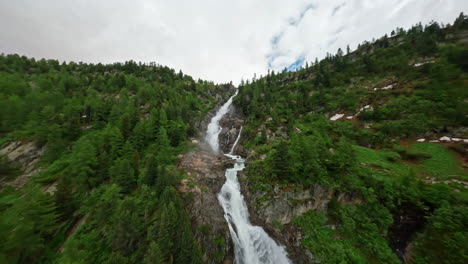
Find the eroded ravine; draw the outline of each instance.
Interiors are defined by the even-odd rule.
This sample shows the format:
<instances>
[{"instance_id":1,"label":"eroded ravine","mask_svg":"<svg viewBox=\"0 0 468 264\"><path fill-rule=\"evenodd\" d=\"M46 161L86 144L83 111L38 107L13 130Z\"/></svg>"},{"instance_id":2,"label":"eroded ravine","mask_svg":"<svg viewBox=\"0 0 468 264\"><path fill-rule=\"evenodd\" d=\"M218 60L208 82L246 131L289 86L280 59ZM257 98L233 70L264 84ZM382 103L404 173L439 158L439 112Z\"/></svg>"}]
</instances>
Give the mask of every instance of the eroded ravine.
<instances>
[{"instance_id":1,"label":"eroded ravine","mask_svg":"<svg viewBox=\"0 0 468 264\"><path fill-rule=\"evenodd\" d=\"M249 214L248 209L243 197L237 176L237 172L244 168L244 159L240 156L232 154L239 140L241 129L233 145L229 154L224 155L234 160L234 167L226 170L225 174L226 180L218 196L219 202L224 211L224 216L228 224L234 247L235 259L235 263L239 264L276 263L281 264L292 263L287 256L285 248L277 243L266 233L262 227L252 225L249 219ZM237 95L237 91L217 112L211 120L208 126L205 140L215 153L219 153L219 135L222 129L218 123L229 110L232 104L232 100Z\"/></svg>"}]
</instances>

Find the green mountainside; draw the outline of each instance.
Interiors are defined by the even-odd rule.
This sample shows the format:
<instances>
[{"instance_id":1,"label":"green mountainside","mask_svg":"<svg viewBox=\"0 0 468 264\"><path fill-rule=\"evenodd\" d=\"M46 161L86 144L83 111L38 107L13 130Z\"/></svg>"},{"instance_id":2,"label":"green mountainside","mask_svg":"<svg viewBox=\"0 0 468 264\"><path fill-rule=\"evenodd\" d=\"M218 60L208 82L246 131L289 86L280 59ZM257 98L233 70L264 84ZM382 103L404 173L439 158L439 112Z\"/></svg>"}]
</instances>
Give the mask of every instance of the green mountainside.
<instances>
[{"instance_id":1,"label":"green mountainside","mask_svg":"<svg viewBox=\"0 0 468 264\"><path fill-rule=\"evenodd\" d=\"M14 55L1 55L0 60L0 128L3 146L13 142L33 141L38 148L45 146L46 150L40 161L41 171L19 190L9 187L2 188L0 196L0 231L2 239L0 249L0 263L167 263L201 263L200 248L193 238L189 219L180 197L174 187L182 176L175 169L177 155L192 148L189 139L198 135L199 124L223 96L228 96L230 85L217 85L204 81L195 81L189 76L162 66L137 64L131 61L124 64L101 65L68 63L61 64L53 60L36 60ZM1 167L1 181L11 180L18 176L18 170L3 157ZM52 184L53 195L43 191Z\"/></svg>"},{"instance_id":2,"label":"green mountainside","mask_svg":"<svg viewBox=\"0 0 468 264\"><path fill-rule=\"evenodd\" d=\"M419 24L406 31L400 29L371 43L365 42L355 51L344 54L341 50L296 72L269 73L263 77L242 83L234 102L248 121L243 129L243 146L248 149L251 162L246 170L250 188L267 193L258 203L274 199L276 187L286 191L313 189L315 184L356 197L356 203L341 203L332 199L324 212L310 211L294 219L293 224L303 232L302 244L323 263L399 263L398 257L412 263L466 263L468 239L468 173L467 164L468 128L468 18L462 14L453 25L442 28L436 23L425 26ZM408 226L402 225L408 219Z\"/></svg>"}]
</instances>

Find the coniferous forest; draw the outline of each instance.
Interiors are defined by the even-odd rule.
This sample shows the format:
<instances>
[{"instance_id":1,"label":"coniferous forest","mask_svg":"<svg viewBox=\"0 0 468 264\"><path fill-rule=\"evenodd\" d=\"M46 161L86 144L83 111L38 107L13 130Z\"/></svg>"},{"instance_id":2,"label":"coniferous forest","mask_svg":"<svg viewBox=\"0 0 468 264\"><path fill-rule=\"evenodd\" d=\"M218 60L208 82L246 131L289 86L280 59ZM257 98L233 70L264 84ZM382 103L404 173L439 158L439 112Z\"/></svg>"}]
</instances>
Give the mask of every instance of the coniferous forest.
<instances>
[{"instance_id":1,"label":"coniferous forest","mask_svg":"<svg viewBox=\"0 0 468 264\"><path fill-rule=\"evenodd\" d=\"M230 92L224 86L202 81L196 81L180 72L154 64L144 65L130 61L123 64L101 65L74 63L62 64L53 60L36 60L16 55L2 55L0 59L1 119L2 146L14 141L34 141L43 154L39 162L40 171L17 189L4 185L1 194L1 263L47 263L56 261L64 263L201 263L200 247L193 239L189 218L175 186L183 175L175 169L177 155L190 149L188 139L196 135L197 125L216 104L215 95ZM11 181L21 173L14 163L3 157L1 165L2 181ZM77 228L81 229L70 238L66 239Z\"/></svg>"},{"instance_id":2,"label":"coniferous forest","mask_svg":"<svg viewBox=\"0 0 468 264\"><path fill-rule=\"evenodd\" d=\"M399 28L376 40L362 43L356 50L339 50L321 60L310 61L297 71L269 71L266 75L243 81L233 102L235 115L244 120L239 148L247 160L242 188L249 188L248 205L261 218L269 209L279 199L284 199L290 208L308 208L287 220L272 218L261 221L275 238L291 232L299 245L289 245L287 239L280 240L288 250L296 246L311 256L307 263L468 263L468 17L462 14L451 24L418 24L408 29ZM206 122L218 107L234 94L235 86L200 80L156 63L145 64L132 61L110 64L90 64L31 58L15 54L1 54L0 59L0 253L0 263L224 263L225 256L216 251L217 259L206 259L208 250L196 234L207 228L195 225L187 200L194 198L178 191L181 181L188 178L187 172L178 168L180 157L198 148L197 141L202 141ZM318 189L327 194L322 197L291 198L306 192L318 193ZM216 238L211 242L222 246L232 242ZM320 201L321 206L307 207Z\"/></svg>"}]
</instances>

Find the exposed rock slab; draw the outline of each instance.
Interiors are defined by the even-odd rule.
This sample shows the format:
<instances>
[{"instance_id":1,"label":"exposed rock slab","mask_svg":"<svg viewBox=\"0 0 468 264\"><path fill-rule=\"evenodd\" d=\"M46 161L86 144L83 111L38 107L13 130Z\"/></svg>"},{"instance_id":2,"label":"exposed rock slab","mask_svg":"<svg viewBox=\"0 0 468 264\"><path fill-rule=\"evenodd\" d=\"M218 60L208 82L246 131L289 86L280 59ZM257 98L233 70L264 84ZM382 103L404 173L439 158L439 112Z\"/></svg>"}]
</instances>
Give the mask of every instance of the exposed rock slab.
<instances>
[{"instance_id":1,"label":"exposed rock slab","mask_svg":"<svg viewBox=\"0 0 468 264\"><path fill-rule=\"evenodd\" d=\"M328 204L335 196L339 203L347 203L360 204L361 200L358 198L348 194L338 192L334 190L328 189L319 184L315 184L311 189L280 190L278 187L273 188L272 198L262 202L256 202L255 209L259 217L268 223L273 223L273 221L278 221L282 224L287 224L291 223L294 217L299 216L311 210L326 212ZM250 194L253 201L260 201L261 199L266 193L255 192Z\"/></svg>"},{"instance_id":2,"label":"exposed rock slab","mask_svg":"<svg viewBox=\"0 0 468 264\"><path fill-rule=\"evenodd\" d=\"M181 158L179 164L179 169L185 170L188 177L182 180L179 186L179 190L184 196L187 208L191 215L192 222L195 229L195 236L198 242L202 245L205 259L205 263L233 263L234 258L230 233L224 216L224 212L217 199L217 195L225 181L225 170L233 165L232 160L222 156L217 156L209 152L200 150L185 154Z\"/></svg>"},{"instance_id":3,"label":"exposed rock slab","mask_svg":"<svg viewBox=\"0 0 468 264\"><path fill-rule=\"evenodd\" d=\"M23 142L21 141L14 141L5 145L0 151L0 155L7 157L11 161L18 165L22 169L22 174L17 177L11 181L2 182L0 186L11 186L15 188L20 188L24 186L30 178L40 171L38 164L42 155L44 154L46 149L45 146L38 146L36 142L32 141Z\"/></svg>"},{"instance_id":4,"label":"exposed rock slab","mask_svg":"<svg viewBox=\"0 0 468 264\"><path fill-rule=\"evenodd\" d=\"M244 120L240 118L239 114L236 111L235 107L232 107L231 111L224 116L220 121L220 126L223 128L219 135L219 145L221 150L225 153L229 153L240 131L240 129L244 124Z\"/></svg>"},{"instance_id":5,"label":"exposed rock slab","mask_svg":"<svg viewBox=\"0 0 468 264\"><path fill-rule=\"evenodd\" d=\"M255 224L263 227L276 240L286 246L289 256L295 264L320 263L302 244L302 232L296 226L292 224L294 217L299 216L310 210L315 210L324 212L327 210L328 204L334 197L339 202L345 204L349 203L356 204L362 203L361 199L354 195L335 191L324 187L318 184L309 189L295 188L297 189L281 189L276 186L268 193L249 190L248 175L242 172L238 174L240 180L242 191L248 204L251 221ZM274 226L275 221L281 223L284 228L280 230ZM262 199L266 195L270 195L270 199Z\"/></svg>"}]
</instances>

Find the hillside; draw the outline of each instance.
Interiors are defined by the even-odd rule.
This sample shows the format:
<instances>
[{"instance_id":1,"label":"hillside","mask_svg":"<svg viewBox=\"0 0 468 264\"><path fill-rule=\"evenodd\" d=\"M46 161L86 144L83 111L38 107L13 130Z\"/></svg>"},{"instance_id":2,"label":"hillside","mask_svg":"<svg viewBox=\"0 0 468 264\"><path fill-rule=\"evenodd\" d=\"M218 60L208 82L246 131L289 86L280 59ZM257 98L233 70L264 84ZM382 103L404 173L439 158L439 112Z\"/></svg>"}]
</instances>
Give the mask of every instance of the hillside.
<instances>
[{"instance_id":1,"label":"hillside","mask_svg":"<svg viewBox=\"0 0 468 264\"><path fill-rule=\"evenodd\" d=\"M285 240L290 232L313 256L308 260L323 263L395 263L402 261L414 263L465 263L466 257L468 212L467 207L468 189L468 115L468 18L462 14L453 24L442 27L435 23L424 26L419 24L408 30L399 29L373 42L365 42L354 51L345 53L341 50L296 72L269 73L265 76L242 83L234 101L239 115L246 118L241 141L250 162L245 173L246 188L250 194L252 211Z\"/></svg>"},{"instance_id":2,"label":"hillside","mask_svg":"<svg viewBox=\"0 0 468 264\"><path fill-rule=\"evenodd\" d=\"M163 66L138 64L132 61L110 65L75 63L60 63L54 60L36 60L16 55L1 55L0 60L0 112L1 158L0 231L2 239L0 250L0 263L163 263L170 259L179 263L201 263L201 253L198 243L194 241L190 218L175 187L183 175L175 169L177 155L194 147L190 139L198 136L206 115L229 95L233 88L229 85L217 85L204 81L195 81L191 77Z\"/></svg>"}]
</instances>

